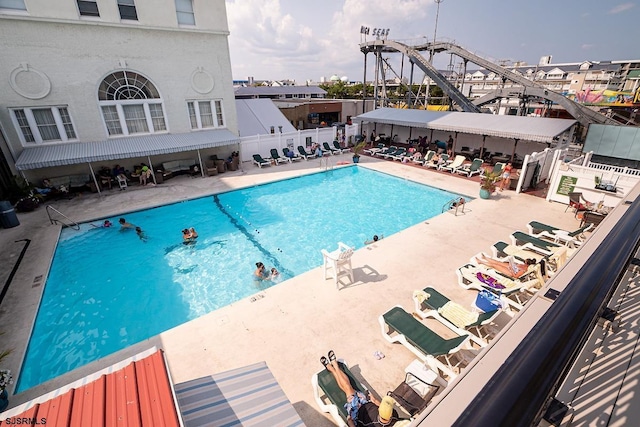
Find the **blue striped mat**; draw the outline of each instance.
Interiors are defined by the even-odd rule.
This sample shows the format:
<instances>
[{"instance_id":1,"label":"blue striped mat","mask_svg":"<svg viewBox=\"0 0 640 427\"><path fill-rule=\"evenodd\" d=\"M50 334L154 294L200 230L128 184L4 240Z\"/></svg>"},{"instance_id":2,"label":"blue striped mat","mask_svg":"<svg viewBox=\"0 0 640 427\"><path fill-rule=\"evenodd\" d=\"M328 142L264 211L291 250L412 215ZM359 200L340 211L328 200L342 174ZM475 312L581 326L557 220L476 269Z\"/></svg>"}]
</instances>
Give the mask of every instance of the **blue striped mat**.
<instances>
[{"instance_id":1,"label":"blue striped mat","mask_svg":"<svg viewBox=\"0 0 640 427\"><path fill-rule=\"evenodd\" d=\"M218 427L241 426L305 426L302 421L275 379L265 362L255 364L178 384L174 387L185 427L213 426Z\"/></svg>"}]
</instances>

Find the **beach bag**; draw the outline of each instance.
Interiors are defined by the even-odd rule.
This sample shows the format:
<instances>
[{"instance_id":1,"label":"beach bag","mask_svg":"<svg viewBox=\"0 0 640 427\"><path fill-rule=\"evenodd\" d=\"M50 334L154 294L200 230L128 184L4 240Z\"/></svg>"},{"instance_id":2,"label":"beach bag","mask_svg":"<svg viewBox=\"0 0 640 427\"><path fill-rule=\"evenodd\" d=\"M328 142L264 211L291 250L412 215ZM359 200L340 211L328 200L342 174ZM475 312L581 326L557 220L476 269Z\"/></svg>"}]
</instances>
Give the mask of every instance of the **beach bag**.
<instances>
[{"instance_id":1,"label":"beach bag","mask_svg":"<svg viewBox=\"0 0 640 427\"><path fill-rule=\"evenodd\" d=\"M500 299L500 297L487 290L484 290L479 292L476 298L475 304L478 308L484 312L488 312L496 310L501 308L502 306Z\"/></svg>"}]
</instances>

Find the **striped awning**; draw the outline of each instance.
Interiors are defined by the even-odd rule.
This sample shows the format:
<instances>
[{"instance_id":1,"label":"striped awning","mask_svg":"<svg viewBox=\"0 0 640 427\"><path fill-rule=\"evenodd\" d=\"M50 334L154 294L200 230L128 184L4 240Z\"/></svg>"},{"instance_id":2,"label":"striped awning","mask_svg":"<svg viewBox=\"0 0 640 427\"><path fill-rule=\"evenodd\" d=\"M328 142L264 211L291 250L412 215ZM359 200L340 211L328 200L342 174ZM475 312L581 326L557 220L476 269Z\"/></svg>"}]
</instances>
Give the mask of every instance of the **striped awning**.
<instances>
[{"instance_id":1,"label":"striped awning","mask_svg":"<svg viewBox=\"0 0 640 427\"><path fill-rule=\"evenodd\" d=\"M443 131L492 136L527 141L550 143L554 141L554 137L559 136L576 123L577 120L534 117L458 112L436 112L424 110L410 109L381 108L360 115L351 119L355 122L368 122L389 124L438 130Z\"/></svg>"},{"instance_id":2,"label":"striped awning","mask_svg":"<svg viewBox=\"0 0 640 427\"><path fill-rule=\"evenodd\" d=\"M186 133L137 136L112 139L101 141L58 144L26 148L20 155L16 163L16 169L21 170L27 170L92 162L114 160L197 150L235 144L241 140L227 129L218 129Z\"/></svg>"},{"instance_id":3,"label":"striped awning","mask_svg":"<svg viewBox=\"0 0 640 427\"><path fill-rule=\"evenodd\" d=\"M197 427L206 425L221 426L305 426L270 371L265 362L255 364L221 373L196 379L175 385L174 388L185 427Z\"/></svg>"}]
</instances>

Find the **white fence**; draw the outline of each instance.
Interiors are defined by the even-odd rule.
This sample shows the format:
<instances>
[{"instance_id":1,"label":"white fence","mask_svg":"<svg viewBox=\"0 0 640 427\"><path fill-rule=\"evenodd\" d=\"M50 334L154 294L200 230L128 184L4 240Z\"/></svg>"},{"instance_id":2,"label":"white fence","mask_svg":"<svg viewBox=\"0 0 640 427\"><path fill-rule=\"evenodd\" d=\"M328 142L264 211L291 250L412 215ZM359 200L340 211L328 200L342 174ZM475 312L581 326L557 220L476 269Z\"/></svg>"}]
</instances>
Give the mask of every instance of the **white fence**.
<instances>
[{"instance_id":1,"label":"white fence","mask_svg":"<svg viewBox=\"0 0 640 427\"><path fill-rule=\"evenodd\" d=\"M546 148L543 152L536 152L526 155L523 161L523 165L521 170L516 192L520 192L536 186L540 182L548 182L550 178L554 161L557 158L567 151L564 148L563 150Z\"/></svg>"},{"instance_id":2,"label":"white fence","mask_svg":"<svg viewBox=\"0 0 640 427\"><path fill-rule=\"evenodd\" d=\"M298 151L297 146L303 146L308 151L312 143L330 142L337 138L340 140L342 131L335 127L329 128L319 128L286 133L278 133L245 137L240 138L240 161L245 162L252 161L254 154L259 154L264 158L271 157L270 149L274 149L278 150L279 155L283 156L282 149L287 147L297 153ZM346 144L354 140L354 136L358 134L358 125L346 125L344 131Z\"/></svg>"},{"instance_id":3,"label":"white fence","mask_svg":"<svg viewBox=\"0 0 640 427\"><path fill-rule=\"evenodd\" d=\"M546 200L569 204L568 192L581 192L586 200L595 203L602 201L605 206L615 207L621 200L640 180L640 170L593 163L587 160L591 157L587 155L584 160L585 165L570 162L566 163L561 161L555 162ZM596 180L614 186L617 191L608 191L595 188Z\"/></svg>"}]
</instances>

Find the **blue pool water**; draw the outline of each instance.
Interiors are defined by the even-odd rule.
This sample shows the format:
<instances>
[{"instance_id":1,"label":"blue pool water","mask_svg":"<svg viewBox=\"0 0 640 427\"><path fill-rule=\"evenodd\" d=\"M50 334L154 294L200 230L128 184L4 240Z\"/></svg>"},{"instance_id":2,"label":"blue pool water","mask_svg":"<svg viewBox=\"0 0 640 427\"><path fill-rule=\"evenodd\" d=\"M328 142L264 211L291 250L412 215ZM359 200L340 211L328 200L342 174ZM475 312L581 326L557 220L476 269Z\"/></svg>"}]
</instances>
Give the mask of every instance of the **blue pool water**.
<instances>
[{"instance_id":1,"label":"blue pool water","mask_svg":"<svg viewBox=\"0 0 640 427\"><path fill-rule=\"evenodd\" d=\"M441 213L443 204L458 195L354 166L229 192L124 215L128 222L140 226L149 239L142 241L133 230L120 231L116 217L110 219L115 225L110 228L98 228L84 223L80 231L64 228L56 251L16 391L22 391L171 328L255 293L274 282L255 283L252 278L256 262L261 261L268 267L276 266L284 280L322 265L321 248L334 249L339 240L358 249L375 234L388 236ZM199 233L198 243L191 246L182 245L181 229L193 226Z\"/></svg>"}]
</instances>

